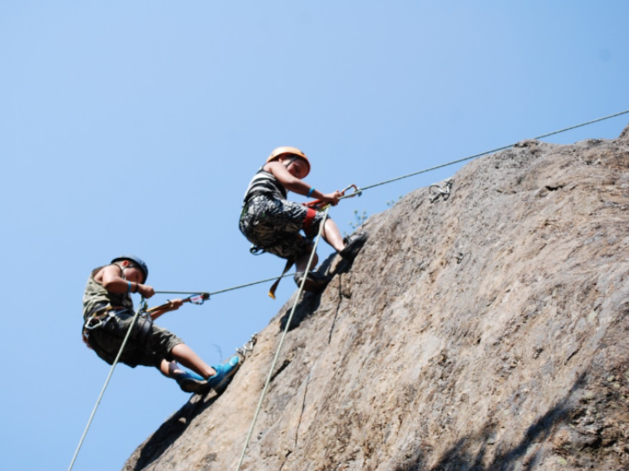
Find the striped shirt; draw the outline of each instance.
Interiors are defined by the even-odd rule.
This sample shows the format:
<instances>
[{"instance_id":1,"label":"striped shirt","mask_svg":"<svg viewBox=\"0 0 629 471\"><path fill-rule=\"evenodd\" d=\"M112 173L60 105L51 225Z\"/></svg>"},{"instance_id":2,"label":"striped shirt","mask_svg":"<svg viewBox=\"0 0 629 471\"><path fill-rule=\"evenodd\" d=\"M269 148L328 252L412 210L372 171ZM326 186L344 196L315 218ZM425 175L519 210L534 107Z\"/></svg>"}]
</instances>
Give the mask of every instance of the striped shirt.
<instances>
[{"instance_id":1,"label":"striped shirt","mask_svg":"<svg viewBox=\"0 0 629 471\"><path fill-rule=\"evenodd\" d=\"M279 199L287 199L287 192L283 185L279 182L275 176L261 168L260 168L251 181L244 196L244 201L245 205L252 197L259 195L266 195L272 198Z\"/></svg>"}]
</instances>

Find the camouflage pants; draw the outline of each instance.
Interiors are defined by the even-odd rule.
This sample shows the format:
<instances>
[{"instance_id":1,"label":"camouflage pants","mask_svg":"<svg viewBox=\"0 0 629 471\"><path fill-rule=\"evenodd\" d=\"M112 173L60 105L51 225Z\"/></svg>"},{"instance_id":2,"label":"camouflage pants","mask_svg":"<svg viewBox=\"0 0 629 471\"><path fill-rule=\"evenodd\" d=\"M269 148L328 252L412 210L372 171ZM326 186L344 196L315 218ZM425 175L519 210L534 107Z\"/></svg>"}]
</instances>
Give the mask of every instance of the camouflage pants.
<instances>
[{"instance_id":1,"label":"camouflage pants","mask_svg":"<svg viewBox=\"0 0 629 471\"><path fill-rule=\"evenodd\" d=\"M268 252L285 259L297 258L310 252L314 243L300 234L308 209L303 205L285 200L271 198L264 195L259 195L253 197L244 207L240 218L239 229L249 241ZM317 234L324 214L317 211L310 230L311 234Z\"/></svg>"},{"instance_id":2,"label":"camouflage pants","mask_svg":"<svg viewBox=\"0 0 629 471\"><path fill-rule=\"evenodd\" d=\"M153 323L146 338L140 341L138 333L143 319L139 318L121 356L119 361L131 367L135 367L139 365L148 366L159 366L162 360L173 361L172 350L176 345L183 343L181 339L169 331ZM114 317L110 318L104 326L90 331L89 338L89 344L99 357L109 364L113 364L133 319L135 313L125 310L116 312Z\"/></svg>"}]
</instances>

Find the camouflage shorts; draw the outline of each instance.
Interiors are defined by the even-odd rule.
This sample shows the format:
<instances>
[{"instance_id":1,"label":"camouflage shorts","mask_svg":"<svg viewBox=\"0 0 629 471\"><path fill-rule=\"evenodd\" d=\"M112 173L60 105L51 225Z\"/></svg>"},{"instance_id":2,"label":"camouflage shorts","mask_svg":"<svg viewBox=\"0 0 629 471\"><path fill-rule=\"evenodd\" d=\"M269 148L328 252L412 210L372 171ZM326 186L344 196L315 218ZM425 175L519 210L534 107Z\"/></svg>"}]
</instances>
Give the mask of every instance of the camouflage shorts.
<instances>
[{"instance_id":1,"label":"camouflage shorts","mask_svg":"<svg viewBox=\"0 0 629 471\"><path fill-rule=\"evenodd\" d=\"M173 361L172 350L176 345L183 343L181 339L169 331L153 323L146 338L140 341L138 335L140 324L143 320L139 318L133 331L127 343L119 361L131 367L139 365L148 366L159 366L162 360ZM108 363L113 364L128 330L132 322L134 313L126 311L117 311L115 316L109 319L103 327L90 331L89 338L89 343L99 357Z\"/></svg>"},{"instance_id":2,"label":"camouflage shorts","mask_svg":"<svg viewBox=\"0 0 629 471\"><path fill-rule=\"evenodd\" d=\"M304 205L280 199L271 198L264 195L259 195L254 197L244 206L239 225L240 230L250 242L270 253L286 259L296 258L309 253L314 243L300 234L308 210ZM311 233L317 234L324 214L318 211L311 225Z\"/></svg>"}]
</instances>

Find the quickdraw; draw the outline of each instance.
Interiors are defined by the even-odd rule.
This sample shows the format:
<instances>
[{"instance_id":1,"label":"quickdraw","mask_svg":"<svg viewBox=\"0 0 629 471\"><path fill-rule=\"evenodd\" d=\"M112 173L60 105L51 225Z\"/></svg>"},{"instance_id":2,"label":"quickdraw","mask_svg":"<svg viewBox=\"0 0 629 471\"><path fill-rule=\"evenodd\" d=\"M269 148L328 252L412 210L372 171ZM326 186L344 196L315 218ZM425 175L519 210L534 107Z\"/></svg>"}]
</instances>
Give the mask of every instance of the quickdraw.
<instances>
[{"instance_id":1,"label":"quickdraw","mask_svg":"<svg viewBox=\"0 0 629 471\"><path fill-rule=\"evenodd\" d=\"M200 293L195 293L183 299L183 304L188 302L197 305L202 305L205 301L210 299L210 293L206 292ZM148 308L147 313L149 314L158 310L167 308L172 305L171 301L167 301L169 302L149 309ZM155 292L158 293L171 293L175 294L178 292Z\"/></svg>"},{"instance_id":2,"label":"quickdraw","mask_svg":"<svg viewBox=\"0 0 629 471\"><path fill-rule=\"evenodd\" d=\"M430 198L430 202L433 203L440 198L444 198L442 199L446 202L451 194L451 189L454 182L454 178L449 178L444 181L444 185L442 188L439 184L434 184L429 187ZM436 188L436 192L433 191L433 188Z\"/></svg>"},{"instance_id":3,"label":"quickdraw","mask_svg":"<svg viewBox=\"0 0 629 471\"><path fill-rule=\"evenodd\" d=\"M245 359L249 356L250 356L257 341L257 338L258 334L256 333L251 336L250 340L241 347L237 348L235 351Z\"/></svg>"},{"instance_id":4,"label":"quickdraw","mask_svg":"<svg viewBox=\"0 0 629 471\"><path fill-rule=\"evenodd\" d=\"M362 190L353 183L340 192L343 199L354 197L362 195ZM315 200L310 202L304 203L305 206L312 208L318 211L324 210L329 204L324 202L320 200ZM348 195L344 195L350 188L354 188L354 192Z\"/></svg>"}]
</instances>

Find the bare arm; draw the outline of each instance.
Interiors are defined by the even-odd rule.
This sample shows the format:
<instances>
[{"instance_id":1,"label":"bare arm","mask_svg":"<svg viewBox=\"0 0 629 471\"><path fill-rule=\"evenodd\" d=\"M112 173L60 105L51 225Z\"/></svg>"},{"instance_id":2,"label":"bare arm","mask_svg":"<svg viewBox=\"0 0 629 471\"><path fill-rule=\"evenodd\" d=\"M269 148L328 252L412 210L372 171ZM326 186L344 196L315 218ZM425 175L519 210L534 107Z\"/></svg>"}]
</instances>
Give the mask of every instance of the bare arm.
<instances>
[{"instance_id":1,"label":"bare arm","mask_svg":"<svg viewBox=\"0 0 629 471\"><path fill-rule=\"evenodd\" d=\"M169 305L161 306L153 311L150 312L150 317L154 320L166 313L179 309L183 305L183 300L179 299L174 299L176 300L169 301Z\"/></svg>"},{"instance_id":2,"label":"bare arm","mask_svg":"<svg viewBox=\"0 0 629 471\"><path fill-rule=\"evenodd\" d=\"M291 174L285 166L280 162L270 162L265 165L263 169L274 175L283 186L288 190L298 194L307 196L311 188L307 183ZM331 193L325 194L320 191L315 189L310 196L336 206L342 194L338 191Z\"/></svg>"},{"instance_id":3,"label":"bare arm","mask_svg":"<svg viewBox=\"0 0 629 471\"><path fill-rule=\"evenodd\" d=\"M99 272L96 277L96 281L100 282L107 291L113 293L125 293L129 291L129 282L121 277L121 270L119 266L115 265L108 265ZM154 295L154 291L153 287L134 282L131 282L131 291L139 293L145 298L149 298Z\"/></svg>"}]
</instances>

